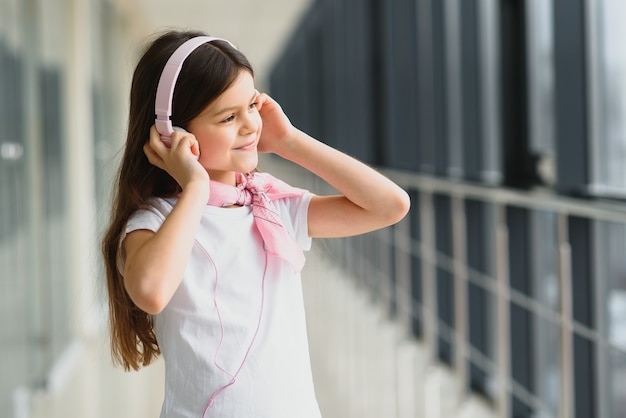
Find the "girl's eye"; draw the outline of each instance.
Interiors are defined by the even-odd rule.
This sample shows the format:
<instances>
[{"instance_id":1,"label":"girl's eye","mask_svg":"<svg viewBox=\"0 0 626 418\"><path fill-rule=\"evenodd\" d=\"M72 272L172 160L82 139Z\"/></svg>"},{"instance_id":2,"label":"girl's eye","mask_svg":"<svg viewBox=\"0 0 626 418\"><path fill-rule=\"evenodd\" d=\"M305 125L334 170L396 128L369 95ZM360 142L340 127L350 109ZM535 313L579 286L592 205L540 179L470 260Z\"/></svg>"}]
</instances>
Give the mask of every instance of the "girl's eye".
<instances>
[{"instance_id":1,"label":"girl's eye","mask_svg":"<svg viewBox=\"0 0 626 418\"><path fill-rule=\"evenodd\" d=\"M234 115L231 115L229 116L223 120L222 119L222 123L226 123L231 121L234 120Z\"/></svg>"},{"instance_id":2,"label":"girl's eye","mask_svg":"<svg viewBox=\"0 0 626 418\"><path fill-rule=\"evenodd\" d=\"M251 110L257 107L258 102L254 102L249 105L249 109Z\"/></svg>"}]
</instances>

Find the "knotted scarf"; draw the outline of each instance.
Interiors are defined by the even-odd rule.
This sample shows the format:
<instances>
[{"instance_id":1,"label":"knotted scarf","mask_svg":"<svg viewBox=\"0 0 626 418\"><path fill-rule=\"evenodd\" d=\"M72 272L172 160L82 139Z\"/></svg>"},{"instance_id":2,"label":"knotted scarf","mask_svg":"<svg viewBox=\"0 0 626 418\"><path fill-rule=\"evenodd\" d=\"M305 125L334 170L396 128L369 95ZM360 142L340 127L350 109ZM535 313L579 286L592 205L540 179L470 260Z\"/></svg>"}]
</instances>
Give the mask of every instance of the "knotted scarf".
<instances>
[{"instance_id":1,"label":"knotted scarf","mask_svg":"<svg viewBox=\"0 0 626 418\"><path fill-rule=\"evenodd\" d=\"M302 249L292 236L286 231L273 201L279 199L304 195L305 190L293 187L266 173L258 173L254 172L247 175L237 173L236 186L232 186L211 180L210 185L210 195L208 204L213 206L226 207L234 205L251 205L256 226L262 237L265 249L268 253L283 259L290 263L297 273L304 267L305 259Z\"/></svg>"}]
</instances>

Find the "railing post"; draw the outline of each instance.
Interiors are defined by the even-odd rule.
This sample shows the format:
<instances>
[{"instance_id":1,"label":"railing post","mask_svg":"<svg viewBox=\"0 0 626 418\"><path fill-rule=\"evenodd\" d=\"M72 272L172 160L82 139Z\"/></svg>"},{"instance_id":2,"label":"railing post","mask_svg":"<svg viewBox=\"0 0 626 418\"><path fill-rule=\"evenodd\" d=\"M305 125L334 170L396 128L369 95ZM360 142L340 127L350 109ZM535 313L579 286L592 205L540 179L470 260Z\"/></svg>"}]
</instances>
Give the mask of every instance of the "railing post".
<instances>
[{"instance_id":1,"label":"railing post","mask_svg":"<svg viewBox=\"0 0 626 418\"><path fill-rule=\"evenodd\" d=\"M424 333L424 343L427 349L430 362L434 364L437 360L437 301L435 277L434 271L435 257L434 220L432 194L428 191L421 191L420 206L421 204L420 216L420 220L422 235L420 245L421 256L422 260L423 311Z\"/></svg>"},{"instance_id":2,"label":"railing post","mask_svg":"<svg viewBox=\"0 0 626 418\"><path fill-rule=\"evenodd\" d=\"M573 383L574 379L573 370L573 346L572 323L573 317L572 294L571 255L571 247L569 242L568 229L568 216L564 213L559 213L558 218L559 262L559 270L561 293L560 313L561 331L561 393L560 416L565 417L569 417L574 416L573 399Z\"/></svg>"},{"instance_id":3,"label":"railing post","mask_svg":"<svg viewBox=\"0 0 626 418\"><path fill-rule=\"evenodd\" d=\"M454 269L454 287L455 340L455 367L458 378L458 395L464 394L468 381L467 352L468 337L467 282L466 229L466 222L463 198L457 195L452 195L452 225Z\"/></svg>"},{"instance_id":4,"label":"railing post","mask_svg":"<svg viewBox=\"0 0 626 418\"><path fill-rule=\"evenodd\" d=\"M510 322L510 314L509 277L508 270L509 266L508 251L508 232L506 214L506 205L499 203L496 207L496 259L497 303L496 307L497 315L497 358L498 370L497 375L500 391L497 397L497 402L498 416L501 418L509 418L511 415L510 396L511 363L510 358L510 336L509 332Z\"/></svg>"}]
</instances>

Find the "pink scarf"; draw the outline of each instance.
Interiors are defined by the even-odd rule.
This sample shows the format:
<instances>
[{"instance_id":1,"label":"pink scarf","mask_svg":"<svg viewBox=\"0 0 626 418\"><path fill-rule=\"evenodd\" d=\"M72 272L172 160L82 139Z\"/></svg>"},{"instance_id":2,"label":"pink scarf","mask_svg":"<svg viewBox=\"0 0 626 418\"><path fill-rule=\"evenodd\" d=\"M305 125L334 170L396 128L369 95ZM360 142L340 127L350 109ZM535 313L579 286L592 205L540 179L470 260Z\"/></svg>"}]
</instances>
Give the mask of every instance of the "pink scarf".
<instances>
[{"instance_id":1,"label":"pink scarf","mask_svg":"<svg viewBox=\"0 0 626 418\"><path fill-rule=\"evenodd\" d=\"M288 261L294 268L296 272L300 272L304 265L305 258L301 248L292 236L285 230L277 210L272 201L289 197L297 197L305 194L305 190L293 187L266 173L251 173L246 176L237 172L237 187L231 186L211 180L210 185L210 195L208 205L223 207L234 205L251 205L255 223L264 242L265 249L268 253Z\"/></svg>"}]
</instances>

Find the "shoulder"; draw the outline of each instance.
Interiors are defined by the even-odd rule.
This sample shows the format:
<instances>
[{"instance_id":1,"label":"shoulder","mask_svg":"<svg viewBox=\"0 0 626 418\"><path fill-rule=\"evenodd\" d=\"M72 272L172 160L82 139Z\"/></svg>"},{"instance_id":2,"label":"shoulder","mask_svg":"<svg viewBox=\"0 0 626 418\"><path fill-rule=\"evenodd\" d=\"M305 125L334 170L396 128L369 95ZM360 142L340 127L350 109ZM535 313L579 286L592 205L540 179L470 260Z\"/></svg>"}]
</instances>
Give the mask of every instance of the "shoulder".
<instances>
[{"instance_id":1,"label":"shoulder","mask_svg":"<svg viewBox=\"0 0 626 418\"><path fill-rule=\"evenodd\" d=\"M172 210L178 199L177 197L171 198L167 198L153 197L148 199L145 205L136 211L133 215L141 216L143 214L148 213L152 213L165 215L169 214Z\"/></svg>"},{"instance_id":2,"label":"shoulder","mask_svg":"<svg viewBox=\"0 0 626 418\"><path fill-rule=\"evenodd\" d=\"M178 198L161 198L155 197L149 199L145 205L132 213L127 222L126 233L130 232L137 229L149 229L155 231L157 230L172 210Z\"/></svg>"}]
</instances>

